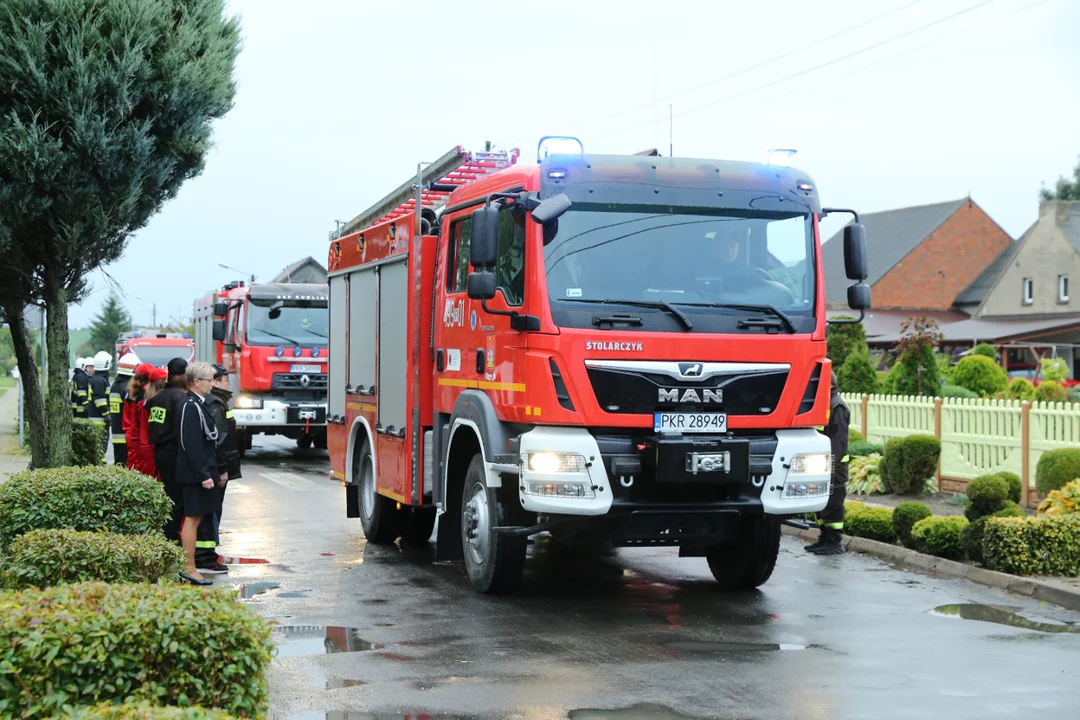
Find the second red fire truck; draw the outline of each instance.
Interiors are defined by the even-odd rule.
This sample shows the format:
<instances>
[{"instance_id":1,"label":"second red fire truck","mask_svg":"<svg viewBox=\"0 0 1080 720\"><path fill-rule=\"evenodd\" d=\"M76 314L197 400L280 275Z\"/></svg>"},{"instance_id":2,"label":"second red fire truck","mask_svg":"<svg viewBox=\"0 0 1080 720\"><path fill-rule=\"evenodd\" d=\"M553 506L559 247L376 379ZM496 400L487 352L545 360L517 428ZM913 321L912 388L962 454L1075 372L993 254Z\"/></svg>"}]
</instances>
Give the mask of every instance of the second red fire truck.
<instances>
[{"instance_id":1,"label":"second red fire truck","mask_svg":"<svg viewBox=\"0 0 1080 720\"><path fill-rule=\"evenodd\" d=\"M844 236L849 306L862 311L870 306L863 229L853 211L823 210L809 174L786 166L700 159L553 153L523 167L514 152L469 153L457 147L330 237L329 447L334 475L344 482L348 517L359 517L369 542L428 541L440 510L436 557L463 560L471 583L482 592L509 592L522 576L528 536L545 531L566 539L600 536L617 546L679 546L681 556L705 557L719 584L730 589L754 588L769 579L777 559L781 521L824 508L830 492L830 441L815 428L826 424L830 387L819 221L828 211L853 214Z\"/></svg>"}]
</instances>

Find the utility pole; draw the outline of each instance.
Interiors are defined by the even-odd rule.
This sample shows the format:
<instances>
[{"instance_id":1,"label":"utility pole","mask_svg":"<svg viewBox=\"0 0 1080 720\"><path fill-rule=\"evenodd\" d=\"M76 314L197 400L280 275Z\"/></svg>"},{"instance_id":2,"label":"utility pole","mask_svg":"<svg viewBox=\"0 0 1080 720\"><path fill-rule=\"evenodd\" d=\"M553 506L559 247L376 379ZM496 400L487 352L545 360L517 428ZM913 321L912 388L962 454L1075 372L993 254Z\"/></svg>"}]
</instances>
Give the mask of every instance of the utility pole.
<instances>
[{"instance_id":1,"label":"utility pole","mask_svg":"<svg viewBox=\"0 0 1080 720\"><path fill-rule=\"evenodd\" d=\"M156 315L156 302L152 304L152 325L155 329L157 328Z\"/></svg>"}]
</instances>

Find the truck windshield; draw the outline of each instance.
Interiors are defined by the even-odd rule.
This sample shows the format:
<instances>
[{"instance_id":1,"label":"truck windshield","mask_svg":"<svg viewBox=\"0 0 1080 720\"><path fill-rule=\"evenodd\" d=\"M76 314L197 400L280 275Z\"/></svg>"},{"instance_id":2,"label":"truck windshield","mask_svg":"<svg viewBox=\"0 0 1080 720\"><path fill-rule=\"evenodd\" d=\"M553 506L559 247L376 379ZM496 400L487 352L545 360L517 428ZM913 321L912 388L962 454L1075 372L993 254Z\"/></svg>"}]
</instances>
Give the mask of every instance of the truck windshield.
<instances>
[{"instance_id":1,"label":"truck windshield","mask_svg":"<svg viewBox=\"0 0 1080 720\"><path fill-rule=\"evenodd\" d=\"M549 297L554 312L576 310L598 313L596 301L604 301L609 310L620 301L671 304L689 316L746 315L750 306L770 306L787 316L804 332L814 315L815 278L813 225L809 214L724 211L705 213L689 212L684 208L664 208L649 212L626 212L614 206L570 210L559 218L556 234L545 245L545 267Z\"/></svg>"},{"instance_id":2,"label":"truck windshield","mask_svg":"<svg viewBox=\"0 0 1080 720\"><path fill-rule=\"evenodd\" d=\"M170 345L136 345L131 348L133 353L138 357L139 361L159 367L165 367L173 358L181 358L190 362L193 358L193 351L192 346Z\"/></svg>"},{"instance_id":3,"label":"truck windshield","mask_svg":"<svg viewBox=\"0 0 1080 720\"><path fill-rule=\"evenodd\" d=\"M327 346L328 314L328 307L316 307L284 306L272 319L270 305L250 303L247 309L246 332L246 340L249 345L270 345Z\"/></svg>"}]
</instances>

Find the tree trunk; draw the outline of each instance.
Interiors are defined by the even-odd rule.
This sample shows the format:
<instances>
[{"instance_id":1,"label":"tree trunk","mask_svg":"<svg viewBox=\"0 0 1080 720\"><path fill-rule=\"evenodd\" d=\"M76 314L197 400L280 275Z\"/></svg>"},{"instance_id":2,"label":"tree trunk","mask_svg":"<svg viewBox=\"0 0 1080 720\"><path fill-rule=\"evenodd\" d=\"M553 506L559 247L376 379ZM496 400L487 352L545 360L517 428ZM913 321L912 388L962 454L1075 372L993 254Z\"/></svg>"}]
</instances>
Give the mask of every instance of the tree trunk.
<instances>
[{"instance_id":1,"label":"tree trunk","mask_svg":"<svg viewBox=\"0 0 1080 720\"><path fill-rule=\"evenodd\" d=\"M31 468L47 467L48 463L46 435L46 420L40 384L40 377L22 312L22 307L10 307L4 306L3 314L9 326L24 393L24 413L30 429L29 439L32 453Z\"/></svg>"},{"instance_id":2,"label":"tree trunk","mask_svg":"<svg viewBox=\"0 0 1080 720\"><path fill-rule=\"evenodd\" d=\"M54 267L46 265L44 276L44 295L46 311L46 338L48 367L46 408L49 420L47 428L48 433L49 467L61 467L71 465L72 414L70 400L70 386L68 377L69 355L69 336L67 324L67 292Z\"/></svg>"}]
</instances>

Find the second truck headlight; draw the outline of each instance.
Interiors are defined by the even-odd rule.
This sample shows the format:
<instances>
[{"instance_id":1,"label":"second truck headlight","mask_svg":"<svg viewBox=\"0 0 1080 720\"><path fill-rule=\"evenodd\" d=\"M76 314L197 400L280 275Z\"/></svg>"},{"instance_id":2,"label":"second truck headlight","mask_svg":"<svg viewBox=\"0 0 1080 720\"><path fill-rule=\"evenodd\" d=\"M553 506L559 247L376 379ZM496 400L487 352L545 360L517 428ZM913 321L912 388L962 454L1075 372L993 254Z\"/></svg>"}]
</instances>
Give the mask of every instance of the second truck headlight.
<instances>
[{"instance_id":1,"label":"second truck headlight","mask_svg":"<svg viewBox=\"0 0 1080 720\"><path fill-rule=\"evenodd\" d=\"M831 458L829 454L818 453L820 454L811 454L797 455L792 458L789 472L792 474L805 475L825 475L831 473Z\"/></svg>"},{"instance_id":2,"label":"second truck headlight","mask_svg":"<svg viewBox=\"0 0 1080 720\"><path fill-rule=\"evenodd\" d=\"M581 455L564 453L548 452L529 452L528 457L528 469L533 472L546 475L565 473L585 473L585 460Z\"/></svg>"},{"instance_id":3,"label":"second truck headlight","mask_svg":"<svg viewBox=\"0 0 1080 720\"><path fill-rule=\"evenodd\" d=\"M261 398L242 395L235 400L235 406L239 409L260 409L262 406L262 402Z\"/></svg>"}]
</instances>

